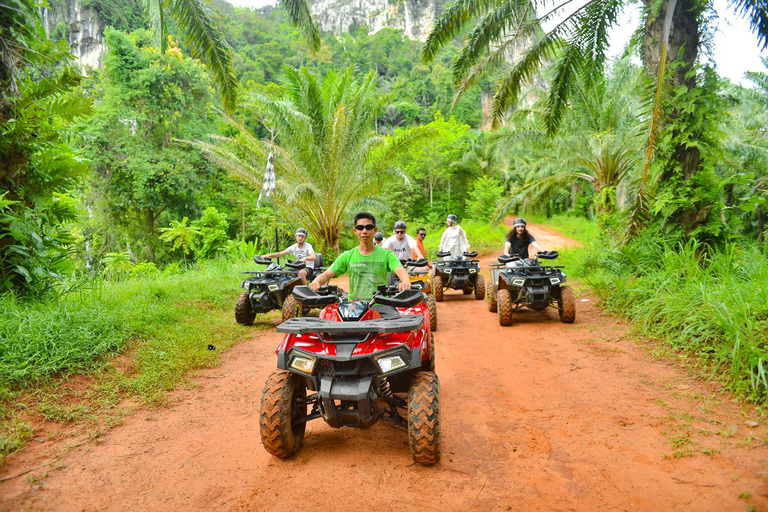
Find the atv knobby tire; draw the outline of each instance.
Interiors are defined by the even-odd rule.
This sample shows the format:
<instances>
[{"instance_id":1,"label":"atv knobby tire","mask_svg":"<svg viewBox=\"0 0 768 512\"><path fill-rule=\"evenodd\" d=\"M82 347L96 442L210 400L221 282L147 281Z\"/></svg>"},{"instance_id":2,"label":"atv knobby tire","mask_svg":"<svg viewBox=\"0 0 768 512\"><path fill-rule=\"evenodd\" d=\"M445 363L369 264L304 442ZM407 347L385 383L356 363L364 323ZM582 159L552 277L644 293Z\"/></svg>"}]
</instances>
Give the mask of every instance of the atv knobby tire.
<instances>
[{"instance_id":1,"label":"atv knobby tire","mask_svg":"<svg viewBox=\"0 0 768 512\"><path fill-rule=\"evenodd\" d=\"M282 321L284 322L294 317L302 317L302 307L300 303L294 298L292 294L289 294L285 299L283 304L282 311Z\"/></svg>"},{"instance_id":2,"label":"atv knobby tire","mask_svg":"<svg viewBox=\"0 0 768 512\"><path fill-rule=\"evenodd\" d=\"M295 423L297 419L306 416L306 387L302 378L285 370L275 370L268 378L263 389L260 412L260 432L262 443L267 451L276 457L285 458L295 453L300 449L305 432L306 422Z\"/></svg>"},{"instance_id":3,"label":"atv knobby tire","mask_svg":"<svg viewBox=\"0 0 768 512\"><path fill-rule=\"evenodd\" d=\"M442 302L443 298L443 281L441 276L433 276L433 292L436 302Z\"/></svg>"},{"instance_id":4,"label":"atv knobby tire","mask_svg":"<svg viewBox=\"0 0 768 512\"><path fill-rule=\"evenodd\" d=\"M427 294L426 299L426 303L430 319L430 330L433 332L437 330L437 309L436 300L433 294Z\"/></svg>"},{"instance_id":5,"label":"atv knobby tire","mask_svg":"<svg viewBox=\"0 0 768 512\"><path fill-rule=\"evenodd\" d=\"M249 293L245 292L240 295L236 303L235 314L236 322L243 325L252 325L256 316L256 312L252 310L249 298Z\"/></svg>"},{"instance_id":6,"label":"atv knobby tire","mask_svg":"<svg viewBox=\"0 0 768 512\"><path fill-rule=\"evenodd\" d=\"M560 292L560 298L558 302L559 315L560 319L563 323L574 323L576 314L575 305L575 301L572 288L568 287L561 287Z\"/></svg>"},{"instance_id":7,"label":"atv knobby tire","mask_svg":"<svg viewBox=\"0 0 768 512\"><path fill-rule=\"evenodd\" d=\"M434 372L420 372L415 375L410 387L408 401L408 434L410 451L416 462L425 465L432 465L440 461L441 451L441 440L439 394L439 382L437 376Z\"/></svg>"},{"instance_id":8,"label":"atv knobby tire","mask_svg":"<svg viewBox=\"0 0 768 512\"><path fill-rule=\"evenodd\" d=\"M512 324L512 314L513 306L510 291L506 289L500 289L497 294L497 311L499 324L503 326L508 326Z\"/></svg>"},{"instance_id":9,"label":"atv knobby tire","mask_svg":"<svg viewBox=\"0 0 768 512\"><path fill-rule=\"evenodd\" d=\"M478 274L476 281L474 289L475 299L478 300L484 300L486 293L486 287L484 277Z\"/></svg>"},{"instance_id":10,"label":"atv knobby tire","mask_svg":"<svg viewBox=\"0 0 768 512\"><path fill-rule=\"evenodd\" d=\"M486 293L486 299L488 311L493 312L497 312L497 302L496 289L492 286Z\"/></svg>"}]
</instances>

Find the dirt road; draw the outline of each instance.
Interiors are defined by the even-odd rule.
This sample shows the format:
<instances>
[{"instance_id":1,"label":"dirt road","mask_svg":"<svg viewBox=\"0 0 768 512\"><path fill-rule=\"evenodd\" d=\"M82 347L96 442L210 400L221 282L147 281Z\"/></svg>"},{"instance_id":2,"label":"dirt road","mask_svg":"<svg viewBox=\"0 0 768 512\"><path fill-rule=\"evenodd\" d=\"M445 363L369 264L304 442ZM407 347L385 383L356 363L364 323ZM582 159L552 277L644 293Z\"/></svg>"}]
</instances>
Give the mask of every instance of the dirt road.
<instances>
[{"instance_id":1,"label":"dirt road","mask_svg":"<svg viewBox=\"0 0 768 512\"><path fill-rule=\"evenodd\" d=\"M0 483L0 510L146 510L399 510L564 510L612 511L619 510L768 510L766 430L761 426L751 428L745 423L753 419L714 384L697 381L669 360L653 358L645 343L636 341L622 322L602 313L591 295L577 290L577 316L574 325L561 324L555 311L516 314L513 327L500 327L485 303L451 290L438 306L437 371L441 382L443 459L436 467L422 467L411 461L405 432L382 422L367 430L331 429L319 420L310 423L302 451L286 461L266 454L259 441L258 412L262 385L277 361L274 352L281 336L273 332L261 333L225 354L220 367L202 372L195 387L174 392L171 406L158 411L140 410L98 442L89 441L64 452L57 463ZM10 459L0 477L11 476L57 458L44 443L33 443L28 451ZM550 248L570 242L537 226L528 226Z\"/></svg>"}]
</instances>

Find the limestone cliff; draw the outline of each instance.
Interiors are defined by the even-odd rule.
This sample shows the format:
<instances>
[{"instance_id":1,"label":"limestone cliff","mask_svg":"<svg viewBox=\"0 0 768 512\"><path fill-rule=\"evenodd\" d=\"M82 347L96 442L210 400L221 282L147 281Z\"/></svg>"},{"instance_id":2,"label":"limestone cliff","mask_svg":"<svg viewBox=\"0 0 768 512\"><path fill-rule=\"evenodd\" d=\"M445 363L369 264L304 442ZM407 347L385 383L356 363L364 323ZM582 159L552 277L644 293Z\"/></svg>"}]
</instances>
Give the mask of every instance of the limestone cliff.
<instances>
[{"instance_id":1,"label":"limestone cliff","mask_svg":"<svg viewBox=\"0 0 768 512\"><path fill-rule=\"evenodd\" d=\"M61 0L48 7L43 7L42 14L47 36L51 39L65 39L70 43L73 53L84 72L89 68L101 68L103 56L106 50L103 33L106 24L94 9L84 7L76 0Z\"/></svg>"},{"instance_id":2,"label":"limestone cliff","mask_svg":"<svg viewBox=\"0 0 768 512\"><path fill-rule=\"evenodd\" d=\"M347 32L351 26L367 26L372 33L384 28L402 29L407 37L413 40L425 41L432 29L437 15L447 0L310 0L311 8L323 30L339 34Z\"/></svg>"}]
</instances>

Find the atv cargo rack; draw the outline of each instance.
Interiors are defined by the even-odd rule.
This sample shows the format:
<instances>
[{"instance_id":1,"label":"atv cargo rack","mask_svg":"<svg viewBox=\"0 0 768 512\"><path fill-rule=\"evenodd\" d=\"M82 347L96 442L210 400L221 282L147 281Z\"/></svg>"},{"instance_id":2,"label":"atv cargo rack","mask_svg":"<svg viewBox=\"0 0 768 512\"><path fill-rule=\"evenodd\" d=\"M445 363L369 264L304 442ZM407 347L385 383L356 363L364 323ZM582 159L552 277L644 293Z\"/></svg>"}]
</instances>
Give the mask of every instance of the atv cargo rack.
<instances>
[{"instance_id":1,"label":"atv cargo rack","mask_svg":"<svg viewBox=\"0 0 768 512\"><path fill-rule=\"evenodd\" d=\"M277 332L292 334L304 334L317 333L340 334L408 332L419 329L425 320L423 315L403 315L396 318L370 320L355 322L339 322L330 320L307 317L294 317L277 326Z\"/></svg>"}]
</instances>

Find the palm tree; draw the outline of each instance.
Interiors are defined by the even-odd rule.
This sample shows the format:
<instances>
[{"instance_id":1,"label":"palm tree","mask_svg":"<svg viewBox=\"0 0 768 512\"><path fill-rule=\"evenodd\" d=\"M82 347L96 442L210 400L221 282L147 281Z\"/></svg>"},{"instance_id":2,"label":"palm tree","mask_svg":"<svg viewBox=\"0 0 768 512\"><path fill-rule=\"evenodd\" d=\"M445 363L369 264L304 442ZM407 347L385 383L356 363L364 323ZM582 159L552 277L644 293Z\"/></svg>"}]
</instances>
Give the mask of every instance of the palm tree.
<instances>
[{"instance_id":1,"label":"palm tree","mask_svg":"<svg viewBox=\"0 0 768 512\"><path fill-rule=\"evenodd\" d=\"M563 15L571 0L560 0L553 3L530 0L456 0L436 24L423 49L423 58L428 61L434 58L438 51L466 28L474 23L464 41L464 46L455 59L453 68L457 91L456 99L482 76L501 67L510 53L526 48L497 87L492 106L493 126L501 125L510 107L517 103L523 84L529 82L545 63L553 62L554 76L547 98L544 121L547 133L556 132L567 108L573 82L580 76L595 77L603 72L609 30L630 1L626 0L591 0ZM676 62L670 74L672 85L693 93L686 95L704 112L696 91L701 89L701 79L695 71L700 47L705 44L706 11L713 12L713 0L698 1L694 0L643 0L645 14L641 28L643 60L649 75L664 77L668 62ZM689 142L705 137L696 115L690 115L691 107L672 103L665 112L665 119L676 119L676 124L668 122L672 144L665 167L657 178L682 194L679 207L668 216L689 234L705 224L713 205L699 203L702 199L691 192L705 170L701 155L701 145ZM762 0L735 0L729 4L739 14L748 19L762 49L768 47L768 13ZM554 25L548 32L541 30L546 22Z\"/></svg>"},{"instance_id":2,"label":"palm tree","mask_svg":"<svg viewBox=\"0 0 768 512\"><path fill-rule=\"evenodd\" d=\"M521 110L513 119L519 122L512 127L502 129L490 137L490 142L497 146L514 149L511 154L523 153L528 159L523 165L516 165L519 182L510 198L496 211L495 222L499 221L512 209L529 204L544 204L555 194L568 187L574 189L578 182L587 182L594 191L595 209L602 215L612 213L617 205L617 190L629 185L629 178L638 174L640 153L637 149L642 143L647 132L647 123L642 118L643 106L640 102L640 78L638 69L623 59L617 62L608 77L599 77L593 80L581 79L573 84L575 92L561 129L554 138L547 138L545 131L546 108L535 104L531 113Z\"/></svg>"},{"instance_id":3,"label":"palm tree","mask_svg":"<svg viewBox=\"0 0 768 512\"><path fill-rule=\"evenodd\" d=\"M147 0L145 5L155 32L157 45L163 53L168 46L166 14L171 16L179 26L185 44L193 57L200 58L208 65L214 80L221 90L223 105L227 111L232 111L236 106L238 84L234 69L233 52L216 22L214 14L204 0ZM316 52L320 46L320 34L319 27L310 10L307 0L280 0L280 4L288 11L291 21L300 28L311 49Z\"/></svg>"},{"instance_id":4,"label":"palm tree","mask_svg":"<svg viewBox=\"0 0 768 512\"><path fill-rule=\"evenodd\" d=\"M391 139L374 133L374 117L387 105L387 98L377 94L374 71L357 81L351 68L339 74L330 72L321 81L305 68L298 70L286 68L286 95L280 101L255 92L245 97L241 108L261 121L274 135L273 140L263 142L256 139L246 127L227 115L228 120L238 133L232 137L213 137L213 142L193 141L194 145L202 149L209 159L256 189L261 188L264 162L270 149L274 151L277 180L276 200L296 215L294 220L307 228L311 238L327 248L338 251L342 227L350 209L374 198L383 180L406 177L390 164L398 154L427 138L433 132L423 127L406 130Z\"/></svg>"}]
</instances>

